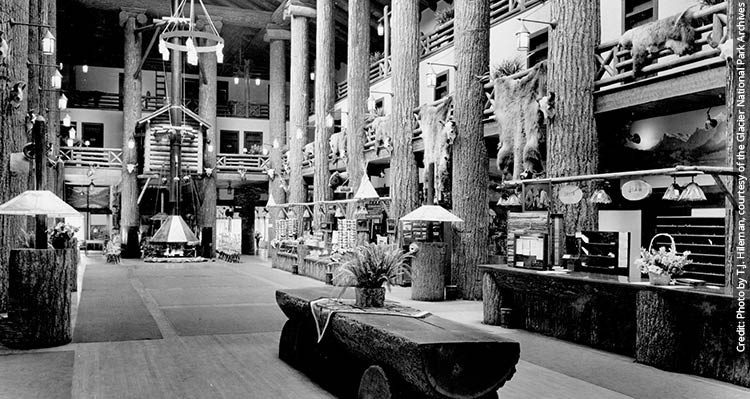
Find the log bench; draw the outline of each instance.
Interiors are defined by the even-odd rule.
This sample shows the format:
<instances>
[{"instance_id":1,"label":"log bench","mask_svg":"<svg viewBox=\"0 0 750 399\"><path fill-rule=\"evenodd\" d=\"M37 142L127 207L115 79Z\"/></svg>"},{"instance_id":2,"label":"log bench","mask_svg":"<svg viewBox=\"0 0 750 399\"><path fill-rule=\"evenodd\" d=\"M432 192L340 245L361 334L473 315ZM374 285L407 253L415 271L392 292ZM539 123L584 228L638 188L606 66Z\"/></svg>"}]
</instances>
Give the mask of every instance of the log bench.
<instances>
[{"instance_id":1,"label":"log bench","mask_svg":"<svg viewBox=\"0 0 750 399\"><path fill-rule=\"evenodd\" d=\"M341 397L376 398L497 398L497 390L514 375L520 352L519 344L462 324L431 315L420 318L368 312L356 313L334 313L320 342L310 305L311 301L332 296L332 288L317 287L301 289L277 290L276 301L288 319L282 330L279 349L280 358L307 374L331 392ZM354 298L353 289L349 289L344 298Z\"/></svg>"}]
</instances>

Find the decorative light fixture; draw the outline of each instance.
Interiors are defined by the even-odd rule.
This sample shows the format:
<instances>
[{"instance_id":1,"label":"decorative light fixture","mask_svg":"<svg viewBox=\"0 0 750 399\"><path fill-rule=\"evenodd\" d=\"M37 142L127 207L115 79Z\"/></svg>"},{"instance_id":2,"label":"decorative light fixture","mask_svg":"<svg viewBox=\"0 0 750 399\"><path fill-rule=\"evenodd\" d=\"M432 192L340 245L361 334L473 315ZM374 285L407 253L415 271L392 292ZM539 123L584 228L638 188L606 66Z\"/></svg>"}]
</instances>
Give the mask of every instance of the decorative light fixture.
<instances>
[{"instance_id":1,"label":"decorative light fixture","mask_svg":"<svg viewBox=\"0 0 750 399\"><path fill-rule=\"evenodd\" d=\"M334 118L332 114L330 113L329 113L326 115L325 122L327 128L332 128L334 125Z\"/></svg>"},{"instance_id":2,"label":"decorative light fixture","mask_svg":"<svg viewBox=\"0 0 750 399\"><path fill-rule=\"evenodd\" d=\"M198 59L197 54L215 52L217 56L217 62L223 62L223 52L224 40L220 36L202 0L198 0L203 15L207 21L208 31L197 30L194 22L198 16L194 6L195 0L183 0L169 17L161 18L167 23L160 36L159 49L164 61L169 60L169 50L175 50L187 53L187 63L197 65ZM189 13L187 17L183 16L186 8L189 2ZM174 38L179 39L174 42L169 41ZM185 44L180 43L183 39ZM215 43L210 45L207 43Z\"/></svg>"},{"instance_id":3,"label":"decorative light fixture","mask_svg":"<svg viewBox=\"0 0 750 399\"><path fill-rule=\"evenodd\" d=\"M52 75L50 79L51 87L54 89L60 89L62 85L62 76L59 71L59 70L55 69L55 71L53 75Z\"/></svg>"},{"instance_id":4,"label":"decorative light fixture","mask_svg":"<svg viewBox=\"0 0 750 399\"><path fill-rule=\"evenodd\" d=\"M74 139L70 138L69 137L66 141L66 143L68 147L72 147L74 144Z\"/></svg>"},{"instance_id":5,"label":"decorative light fixture","mask_svg":"<svg viewBox=\"0 0 750 399\"><path fill-rule=\"evenodd\" d=\"M595 204L609 204L613 203L611 198L604 189L600 188L600 189L595 190L591 197L590 196L589 202Z\"/></svg>"},{"instance_id":6,"label":"decorative light fixture","mask_svg":"<svg viewBox=\"0 0 750 399\"><path fill-rule=\"evenodd\" d=\"M663 200L674 201L678 201L680 198L680 188L676 181L676 177L673 177L673 182L667 188L662 198Z\"/></svg>"},{"instance_id":7,"label":"decorative light fixture","mask_svg":"<svg viewBox=\"0 0 750 399\"><path fill-rule=\"evenodd\" d=\"M267 156L269 154L269 150L264 146L261 151L262 153L262 155Z\"/></svg>"},{"instance_id":8,"label":"decorative light fixture","mask_svg":"<svg viewBox=\"0 0 750 399\"><path fill-rule=\"evenodd\" d=\"M427 83L426 85L428 89L429 88L433 89L436 87L437 81L437 75L434 69L430 64L430 70L426 73Z\"/></svg>"},{"instance_id":9,"label":"decorative light fixture","mask_svg":"<svg viewBox=\"0 0 750 399\"><path fill-rule=\"evenodd\" d=\"M134 149L136 144L134 138L132 137L130 138L129 139L127 145L129 149Z\"/></svg>"},{"instance_id":10,"label":"decorative light fixture","mask_svg":"<svg viewBox=\"0 0 750 399\"><path fill-rule=\"evenodd\" d=\"M255 80L255 84L256 86L260 86L261 82L261 79L260 78L256 78Z\"/></svg>"},{"instance_id":11,"label":"decorative light fixture","mask_svg":"<svg viewBox=\"0 0 750 399\"><path fill-rule=\"evenodd\" d=\"M62 121L63 125L63 126L68 127L71 125L71 118L69 114L66 114Z\"/></svg>"},{"instance_id":12,"label":"decorative light fixture","mask_svg":"<svg viewBox=\"0 0 750 399\"><path fill-rule=\"evenodd\" d=\"M375 111L376 107L376 102L375 98L371 95L370 95L367 100L367 109L372 113Z\"/></svg>"},{"instance_id":13,"label":"decorative light fixture","mask_svg":"<svg viewBox=\"0 0 750 399\"><path fill-rule=\"evenodd\" d=\"M709 108L706 113L707 117L706 121L705 122L705 126L706 130L714 128L718 125L718 121L715 119L711 117L710 112L711 108Z\"/></svg>"},{"instance_id":14,"label":"decorative light fixture","mask_svg":"<svg viewBox=\"0 0 750 399\"><path fill-rule=\"evenodd\" d=\"M384 36L384 25L382 21L380 21L377 26L377 35L380 36Z\"/></svg>"},{"instance_id":15,"label":"decorative light fixture","mask_svg":"<svg viewBox=\"0 0 750 399\"><path fill-rule=\"evenodd\" d=\"M315 80L315 72L310 72L310 80L313 81Z\"/></svg>"},{"instance_id":16,"label":"decorative light fixture","mask_svg":"<svg viewBox=\"0 0 750 399\"><path fill-rule=\"evenodd\" d=\"M88 69L89 69L88 65L84 64L82 67L82 72L84 73L88 73Z\"/></svg>"},{"instance_id":17,"label":"decorative light fixture","mask_svg":"<svg viewBox=\"0 0 750 399\"><path fill-rule=\"evenodd\" d=\"M704 201L707 199L703 191L698 184L694 180L692 176L691 181L685 188L680 195L679 201L687 201L689 202Z\"/></svg>"},{"instance_id":18,"label":"decorative light fixture","mask_svg":"<svg viewBox=\"0 0 750 399\"><path fill-rule=\"evenodd\" d=\"M53 55L55 51L55 47L56 39L52 34L48 28L42 40L42 51L44 55Z\"/></svg>"},{"instance_id":19,"label":"decorative light fixture","mask_svg":"<svg viewBox=\"0 0 750 399\"><path fill-rule=\"evenodd\" d=\"M68 99L65 95L66 94L61 94L60 98L58 100L58 106L59 110L63 110L67 109Z\"/></svg>"},{"instance_id":20,"label":"decorative light fixture","mask_svg":"<svg viewBox=\"0 0 750 399\"><path fill-rule=\"evenodd\" d=\"M524 22L528 22L549 25L552 29L556 29L557 23L554 19L550 22L535 20L520 18L517 19L521 22L521 28L515 33L516 37L518 51L528 51L530 42L529 37L530 33L526 26Z\"/></svg>"},{"instance_id":21,"label":"decorative light fixture","mask_svg":"<svg viewBox=\"0 0 750 399\"><path fill-rule=\"evenodd\" d=\"M233 80L235 85L238 85L239 83L240 78L238 76L234 76Z\"/></svg>"},{"instance_id":22,"label":"decorative light fixture","mask_svg":"<svg viewBox=\"0 0 750 399\"><path fill-rule=\"evenodd\" d=\"M68 132L69 138L74 139L76 138L76 134L77 132L75 128L71 127Z\"/></svg>"},{"instance_id":23,"label":"decorative light fixture","mask_svg":"<svg viewBox=\"0 0 750 399\"><path fill-rule=\"evenodd\" d=\"M84 143L84 145L87 147L91 145L89 144L91 144L89 140L85 140Z\"/></svg>"}]
</instances>

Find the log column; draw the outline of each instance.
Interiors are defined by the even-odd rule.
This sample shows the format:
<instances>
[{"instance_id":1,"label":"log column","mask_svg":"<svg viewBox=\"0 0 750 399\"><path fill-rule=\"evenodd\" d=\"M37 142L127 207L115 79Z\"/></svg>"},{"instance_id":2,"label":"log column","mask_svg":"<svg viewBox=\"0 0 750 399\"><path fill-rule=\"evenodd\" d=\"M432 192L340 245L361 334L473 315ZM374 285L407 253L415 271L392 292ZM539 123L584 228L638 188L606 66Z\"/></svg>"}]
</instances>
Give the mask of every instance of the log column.
<instances>
[{"instance_id":1,"label":"log column","mask_svg":"<svg viewBox=\"0 0 750 399\"><path fill-rule=\"evenodd\" d=\"M335 47L333 4L333 0L319 0L317 4L316 38L315 93L315 124L314 165L314 201L332 200L333 194L328 184L330 172L328 157L330 150L329 140L332 133L332 127L327 127L326 118L331 113L335 100L335 83L334 79ZM321 215L316 214L313 219L314 227L317 230Z\"/></svg>"},{"instance_id":2,"label":"log column","mask_svg":"<svg viewBox=\"0 0 750 399\"><path fill-rule=\"evenodd\" d=\"M364 172L364 148L365 136L364 127L367 110L367 99L369 95L369 72L370 68L369 59L370 27L369 23L370 15L370 0L349 0L348 7L348 50L347 71L349 118L349 128L346 134L347 140L347 170L349 178L349 186L354 194L357 190Z\"/></svg>"},{"instance_id":3,"label":"log column","mask_svg":"<svg viewBox=\"0 0 750 399\"><path fill-rule=\"evenodd\" d=\"M198 215L198 220L201 231L201 237L202 257L213 258L215 249L216 215L217 190L216 185L216 145L217 141L216 134L217 119L216 115L217 93L217 57L215 52L199 53L199 63L201 75L199 90L199 115L211 125L205 132L205 142L203 154L203 170L212 169L212 173L205 173L202 180L203 200ZM214 21L214 25L219 33L223 24L219 21ZM213 152L206 149L209 142L214 147ZM210 26L205 26L203 31L212 32ZM212 41L204 45L215 45L216 43Z\"/></svg>"},{"instance_id":4,"label":"log column","mask_svg":"<svg viewBox=\"0 0 750 399\"><path fill-rule=\"evenodd\" d=\"M290 5L287 10L291 20L291 41L290 88L290 134L288 158L289 156L290 176L289 186L290 194L290 202L297 203L306 202L306 189L302 175L302 164L303 148L306 142L309 108L308 89L309 85L308 18L315 18L317 11L308 7Z\"/></svg>"},{"instance_id":5,"label":"log column","mask_svg":"<svg viewBox=\"0 0 750 399\"><path fill-rule=\"evenodd\" d=\"M134 31L138 22L142 24L146 22L145 9L123 8L119 15L119 21L124 30L124 62L123 85L123 119L121 189L121 218L120 222L123 247L122 258L135 258L140 256L138 235L140 223L138 204L138 186L136 173L127 171L127 164L137 164L137 149L128 147L130 140L135 140L135 134L136 124L141 115L141 100L142 86L140 76L134 76L141 62L141 34Z\"/></svg>"},{"instance_id":6,"label":"log column","mask_svg":"<svg viewBox=\"0 0 750 399\"><path fill-rule=\"evenodd\" d=\"M481 299L482 277L477 264L485 263L488 250L487 238L489 234L487 186L488 180L488 158L483 136L484 128L482 121L484 100L483 86L477 77L487 72L489 61L489 0L460 0L455 2L455 27L456 37L455 48L457 69L456 74L455 106L454 117L456 122L457 136L453 145L453 212L464 221L464 229L458 232L453 251L451 277L453 283L457 285L464 299Z\"/></svg>"},{"instance_id":7,"label":"log column","mask_svg":"<svg viewBox=\"0 0 750 399\"><path fill-rule=\"evenodd\" d=\"M286 143L286 63L285 42L291 39L290 31L276 28L269 26L264 39L270 43L270 83L269 103L270 137L272 145L270 152L270 161L271 167L275 172L274 180L269 180L269 196L273 197L274 201L279 204L286 202L286 193L281 184L282 158L282 148ZM270 224L272 227L280 211L278 208L270 208L269 213ZM272 231L269 231L268 241L273 239Z\"/></svg>"},{"instance_id":8,"label":"log column","mask_svg":"<svg viewBox=\"0 0 750 399\"><path fill-rule=\"evenodd\" d=\"M415 127L414 109L418 106L419 80L419 3L412 0L393 0L393 37L392 48L393 84L392 125L393 150L391 158L390 182L392 203L390 217L397 220L418 207L418 171L414 155L412 138Z\"/></svg>"}]
</instances>

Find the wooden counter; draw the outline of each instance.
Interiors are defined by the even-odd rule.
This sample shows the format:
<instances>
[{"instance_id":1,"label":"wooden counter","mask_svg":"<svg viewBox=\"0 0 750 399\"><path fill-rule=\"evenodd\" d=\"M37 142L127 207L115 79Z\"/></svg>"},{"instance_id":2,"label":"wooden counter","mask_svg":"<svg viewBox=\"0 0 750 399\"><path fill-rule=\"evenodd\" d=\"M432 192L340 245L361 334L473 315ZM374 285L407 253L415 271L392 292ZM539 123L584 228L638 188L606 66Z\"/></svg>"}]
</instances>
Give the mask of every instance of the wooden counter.
<instances>
[{"instance_id":1,"label":"wooden counter","mask_svg":"<svg viewBox=\"0 0 750 399\"><path fill-rule=\"evenodd\" d=\"M500 308L511 308L516 327L634 357L639 362L672 371L696 374L750 387L750 356L736 351L736 303L726 289L697 288L678 286L654 286L647 283L629 283L626 276L613 276L585 273L554 274L500 265L480 265L483 274L484 320L486 324L499 324Z\"/></svg>"}]
</instances>

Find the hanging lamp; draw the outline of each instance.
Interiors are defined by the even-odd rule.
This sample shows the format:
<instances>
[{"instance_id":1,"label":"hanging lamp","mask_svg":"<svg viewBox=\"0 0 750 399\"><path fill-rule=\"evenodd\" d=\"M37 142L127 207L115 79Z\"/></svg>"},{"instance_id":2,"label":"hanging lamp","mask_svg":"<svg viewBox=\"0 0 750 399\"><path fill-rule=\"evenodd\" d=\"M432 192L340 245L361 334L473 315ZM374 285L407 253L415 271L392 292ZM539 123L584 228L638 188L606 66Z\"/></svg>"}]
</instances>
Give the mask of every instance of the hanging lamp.
<instances>
[{"instance_id":1,"label":"hanging lamp","mask_svg":"<svg viewBox=\"0 0 750 399\"><path fill-rule=\"evenodd\" d=\"M219 34L202 0L196 0L200 8L196 9L194 0L180 2L170 17L161 18L167 23L160 36L159 49L164 61L169 60L169 50L175 50L187 53L187 63L197 66L198 58L198 53L207 53L214 52L219 63L223 62L223 54L224 40ZM198 17L205 17L207 30L197 30L195 22ZM189 9L185 8L189 2ZM174 43L171 39L177 39Z\"/></svg>"},{"instance_id":2,"label":"hanging lamp","mask_svg":"<svg viewBox=\"0 0 750 399\"><path fill-rule=\"evenodd\" d=\"M676 181L676 177L673 176L673 182L667 187L663 196L662 200L672 201L676 201L680 200L680 188Z\"/></svg>"},{"instance_id":3,"label":"hanging lamp","mask_svg":"<svg viewBox=\"0 0 750 399\"><path fill-rule=\"evenodd\" d=\"M691 202L704 201L707 199L703 191L698 184L694 181L694 177L692 177L690 182L685 188L680 195L679 201L684 201Z\"/></svg>"}]
</instances>

